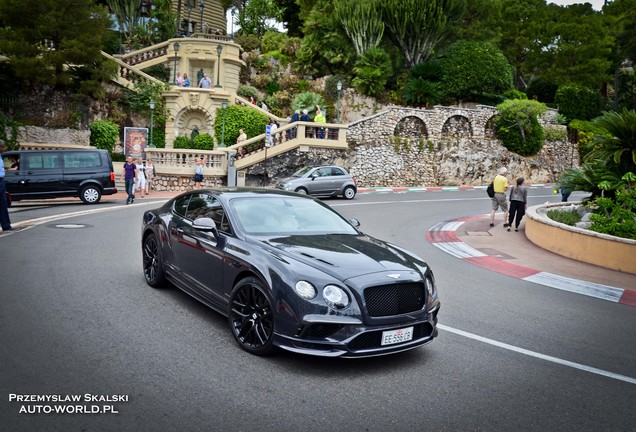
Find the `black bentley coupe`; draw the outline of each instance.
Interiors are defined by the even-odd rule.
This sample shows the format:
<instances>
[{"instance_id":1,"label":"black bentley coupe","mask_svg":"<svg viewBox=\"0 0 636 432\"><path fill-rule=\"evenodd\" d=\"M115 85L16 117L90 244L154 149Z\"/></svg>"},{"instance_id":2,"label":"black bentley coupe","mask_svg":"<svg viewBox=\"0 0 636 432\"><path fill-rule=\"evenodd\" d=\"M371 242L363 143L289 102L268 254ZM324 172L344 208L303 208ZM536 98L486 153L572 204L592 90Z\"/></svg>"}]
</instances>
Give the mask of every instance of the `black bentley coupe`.
<instances>
[{"instance_id":1,"label":"black bentley coupe","mask_svg":"<svg viewBox=\"0 0 636 432\"><path fill-rule=\"evenodd\" d=\"M429 342L437 335L437 317L440 307L434 276L428 264L409 251L363 234L358 229L359 223L356 219L346 220L329 206L314 198L289 192L255 188L196 189L179 195L158 208L144 212L142 227L143 272L147 283L153 287L163 287L168 281L205 304L228 317L229 325L238 344L248 353L266 355L279 348L299 353L332 357L361 357L381 355L413 349Z\"/></svg>"}]
</instances>

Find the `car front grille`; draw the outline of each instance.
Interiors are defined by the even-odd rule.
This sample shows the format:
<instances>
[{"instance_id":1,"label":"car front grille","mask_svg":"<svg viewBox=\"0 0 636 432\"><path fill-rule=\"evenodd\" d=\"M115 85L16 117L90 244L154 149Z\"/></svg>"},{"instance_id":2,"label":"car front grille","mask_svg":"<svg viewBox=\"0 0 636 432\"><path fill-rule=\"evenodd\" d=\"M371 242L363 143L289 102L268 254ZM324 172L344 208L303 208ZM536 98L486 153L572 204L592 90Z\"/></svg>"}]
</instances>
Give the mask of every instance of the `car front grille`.
<instances>
[{"instance_id":1,"label":"car front grille","mask_svg":"<svg viewBox=\"0 0 636 432\"><path fill-rule=\"evenodd\" d=\"M404 283L369 287L364 290L364 298L369 316L374 317L383 317L403 314L421 310L425 304L425 288L424 283Z\"/></svg>"},{"instance_id":2,"label":"car front grille","mask_svg":"<svg viewBox=\"0 0 636 432\"><path fill-rule=\"evenodd\" d=\"M393 346L399 346L400 344L382 346L381 343L382 335L382 331L365 332L353 339L348 345L348 346L351 351L356 351L384 347L389 348ZM431 336L433 332L433 328L431 324L427 322L414 326L413 333L413 340L416 340ZM404 344L409 342L403 342Z\"/></svg>"}]
</instances>

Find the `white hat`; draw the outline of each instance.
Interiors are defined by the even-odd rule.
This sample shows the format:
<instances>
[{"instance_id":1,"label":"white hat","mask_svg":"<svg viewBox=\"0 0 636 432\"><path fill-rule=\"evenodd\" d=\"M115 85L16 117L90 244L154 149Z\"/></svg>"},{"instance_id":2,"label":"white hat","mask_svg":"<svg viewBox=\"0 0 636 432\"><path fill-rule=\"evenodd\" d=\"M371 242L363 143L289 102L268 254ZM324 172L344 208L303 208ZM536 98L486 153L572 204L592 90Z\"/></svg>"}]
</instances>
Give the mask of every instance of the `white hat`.
<instances>
[{"instance_id":1,"label":"white hat","mask_svg":"<svg viewBox=\"0 0 636 432\"><path fill-rule=\"evenodd\" d=\"M507 173L507 169L505 167L501 167L503 168L500 168L499 173L501 175L505 175L503 174Z\"/></svg>"}]
</instances>

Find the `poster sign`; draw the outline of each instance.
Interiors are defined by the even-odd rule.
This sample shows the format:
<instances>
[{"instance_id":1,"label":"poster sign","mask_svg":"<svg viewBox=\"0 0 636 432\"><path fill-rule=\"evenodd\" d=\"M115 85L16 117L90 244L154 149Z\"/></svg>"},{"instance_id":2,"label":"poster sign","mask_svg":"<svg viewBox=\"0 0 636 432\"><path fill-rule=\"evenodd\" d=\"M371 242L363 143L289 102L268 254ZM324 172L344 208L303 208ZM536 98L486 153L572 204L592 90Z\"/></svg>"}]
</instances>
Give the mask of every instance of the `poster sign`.
<instances>
[{"instance_id":1,"label":"poster sign","mask_svg":"<svg viewBox=\"0 0 636 432\"><path fill-rule=\"evenodd\" d=\"M124 150L126 157L131 156L135 159L139 157L145 157L145 150L148 143L148 128L144 128L124 127Z\"/></svg>"}]
</instances>

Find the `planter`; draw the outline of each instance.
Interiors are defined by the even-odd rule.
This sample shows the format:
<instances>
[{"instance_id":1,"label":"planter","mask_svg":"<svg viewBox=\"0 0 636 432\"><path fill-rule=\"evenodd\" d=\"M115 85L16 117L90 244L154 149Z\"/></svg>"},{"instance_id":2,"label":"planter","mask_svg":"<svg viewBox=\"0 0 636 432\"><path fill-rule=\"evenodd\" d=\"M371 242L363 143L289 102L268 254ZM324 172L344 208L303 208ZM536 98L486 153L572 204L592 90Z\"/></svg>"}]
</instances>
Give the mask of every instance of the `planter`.
<instances>
[{"instance_id":1,"label":"planter","mask_svg":"<svg viewBox=\"0 0 636 432\"><path fill-rule=\"evenodd\" d=\"M548 209L571 206L571 203L555 203L535 206L528 208L525 232L528 239L539 247L569 258L607 268L628 273L636 274L636 240L626 239L570 226L549 219L546 215Z\"/></svg>"}]
</instances>

